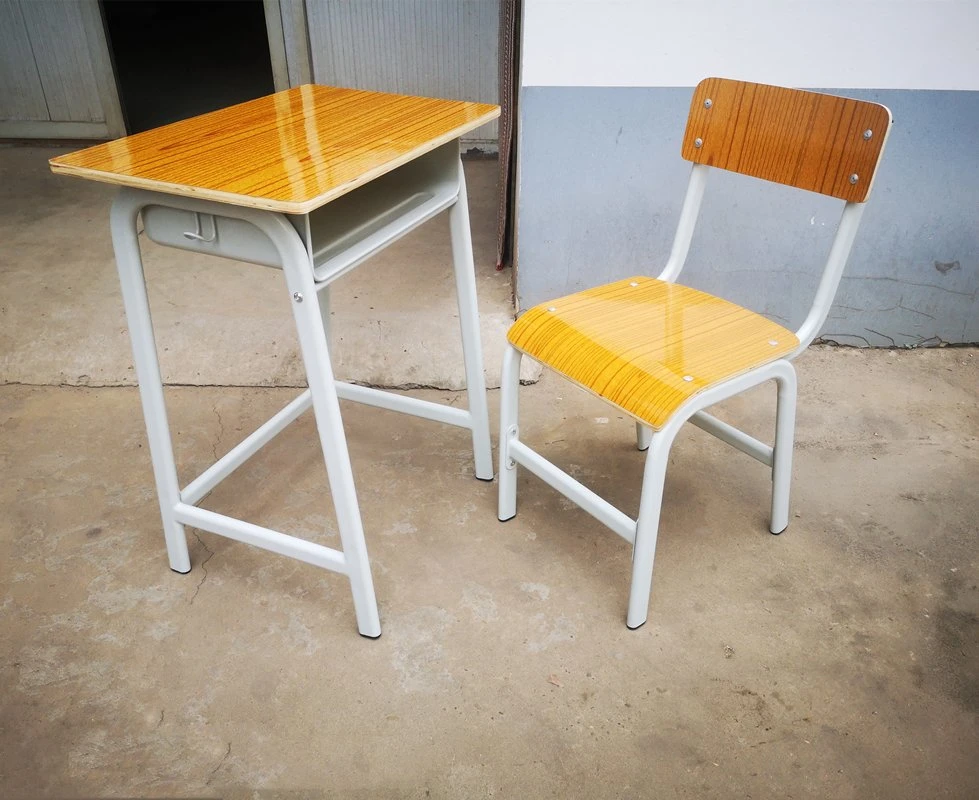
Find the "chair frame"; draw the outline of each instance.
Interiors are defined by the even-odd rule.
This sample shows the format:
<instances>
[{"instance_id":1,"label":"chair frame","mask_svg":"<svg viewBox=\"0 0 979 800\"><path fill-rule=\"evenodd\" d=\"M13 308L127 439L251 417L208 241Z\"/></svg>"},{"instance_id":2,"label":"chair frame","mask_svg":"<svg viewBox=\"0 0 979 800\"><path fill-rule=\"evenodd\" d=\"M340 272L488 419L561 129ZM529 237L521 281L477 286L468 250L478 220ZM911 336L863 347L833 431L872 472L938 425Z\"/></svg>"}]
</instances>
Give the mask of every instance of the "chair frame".
<instances>
[{"instance_id":1,"label":"chair frame","mask_svg":"<svg viewBox=\"0 0 979 800\"><path fill-rule=\"evenodd\" d=\"M524 354L508 342L504 353L501 387L498 518L505 522L516 515L517 465L525 467L631 544L634 551L626 626L633 630L644 624L647 618L654 558L669 452L679 430L687 421L771 468L773 482L770 529L776 535L787 529L797 395L797 376L791 361L808 347L826 320L858 230L866 200L845 204L810 311L796 334L800 345L788 355L703 390L681 404L661 429L655 431L637 420L637 449L647 451L638 517L634 520L526 445L520 438L518 399L520 364ZM773 379L778 389L774 445L770 446L705 412L705 408ZM702 163L693 164L670 255L657 279L675 283L686 262L711 167Z\"/></svg>"}]
</instances>

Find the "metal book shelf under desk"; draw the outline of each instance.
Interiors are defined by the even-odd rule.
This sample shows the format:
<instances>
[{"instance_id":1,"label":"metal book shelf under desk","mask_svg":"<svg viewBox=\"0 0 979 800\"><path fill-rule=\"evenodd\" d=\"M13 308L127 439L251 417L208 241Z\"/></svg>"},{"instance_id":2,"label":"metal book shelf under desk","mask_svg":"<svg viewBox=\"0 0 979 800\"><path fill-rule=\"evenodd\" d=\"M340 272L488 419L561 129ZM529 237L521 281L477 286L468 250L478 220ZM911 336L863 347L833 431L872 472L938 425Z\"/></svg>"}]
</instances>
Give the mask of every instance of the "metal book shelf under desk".
<instances>
[{"instance_id":1,"label":"metal book shelf under desk","mask_svg":"<svg viewBox=\"0 0 979 800\"><path fill-rule=\"evenodd\" d=\"M460 166L458 142L452 141L349 192L307 214L285 214L305 244L316 282L325 284L345 273L453 204L460 192ZM161 245L279 268L283 266L279 253L265 234L247 221L217 213L211 214L162 205L149 205L142 210L145 236Z\"/></svg>"}]
</instances>

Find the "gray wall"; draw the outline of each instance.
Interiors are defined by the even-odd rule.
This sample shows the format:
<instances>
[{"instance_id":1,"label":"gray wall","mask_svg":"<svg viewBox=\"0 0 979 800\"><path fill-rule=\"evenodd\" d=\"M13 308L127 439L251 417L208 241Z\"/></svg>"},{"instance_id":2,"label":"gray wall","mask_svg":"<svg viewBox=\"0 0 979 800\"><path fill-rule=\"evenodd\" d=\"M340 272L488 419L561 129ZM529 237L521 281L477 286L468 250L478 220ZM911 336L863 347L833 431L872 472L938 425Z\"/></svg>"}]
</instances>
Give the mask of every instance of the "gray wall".
<instances>
[{"instance_id":1,"label":"gray wall","mask_svg":"<svg viewBox=\"0 0 979 800\"><path fill-rule=\"evenodd\" d=\"M357 0L307 0L306 9L314 80L318 83L345 87L492 103L498 103L498 62L499 0ZM496 149L497 125L495 121L469 134L464 141L487 150Z\"/></svg>"},{"instance_id":2,"label":"gray wall","mask_svg":"<svg viewBox=\"0 0 979 800\"><path fill-rule=\"evenodd\" d=\"M124 128L97 0L74 0L70 2L39 2L35 0L0 0L0 138L101 138L123 135Z\"/></svg>"},{"instance_id":3,"label":"gray wall","mask_svg":"<svg viewBox=\"0 0 979 800\"><path fill-rule=\"evenodd\" d=\"M520 309L569 292L636 273L657 274L669 250L690 166L678 156L692 88L524 87L520 98L517 293ZM843 343L880 346L979 341L979 92L840 90L840 94L884 103L893 111L894 125L862 227L822 337ZM795 328L806 315L842 204L838 201L718 171L711 176L699 227L681 281L731 299Z\"/></svg>"}]
</instances>

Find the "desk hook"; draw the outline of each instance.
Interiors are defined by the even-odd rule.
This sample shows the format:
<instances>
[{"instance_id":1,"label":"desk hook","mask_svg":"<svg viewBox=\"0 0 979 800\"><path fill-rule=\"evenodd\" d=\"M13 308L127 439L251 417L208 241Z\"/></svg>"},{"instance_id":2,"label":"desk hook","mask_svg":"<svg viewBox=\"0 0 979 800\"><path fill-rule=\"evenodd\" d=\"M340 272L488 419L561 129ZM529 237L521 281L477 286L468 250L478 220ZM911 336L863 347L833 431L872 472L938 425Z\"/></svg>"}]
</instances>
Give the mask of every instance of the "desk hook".
<instances>
[{"instance_id":1,"label":"desk hook","mask_svg":"<svg viewBox=\"0 0 979 800\"><path fill-rule=\"evenodd\" d=\"M194 214L196 226L196 232L184 231L183 236L188 239L203 242L212 242L216 240L217 231L216 230L216 222L214 216L209 214L203 214L210 220L211 226L211 230L210 234L206 236L203 234L201 218L202 214L196 211Z\"/></svg>"}]
</instances>

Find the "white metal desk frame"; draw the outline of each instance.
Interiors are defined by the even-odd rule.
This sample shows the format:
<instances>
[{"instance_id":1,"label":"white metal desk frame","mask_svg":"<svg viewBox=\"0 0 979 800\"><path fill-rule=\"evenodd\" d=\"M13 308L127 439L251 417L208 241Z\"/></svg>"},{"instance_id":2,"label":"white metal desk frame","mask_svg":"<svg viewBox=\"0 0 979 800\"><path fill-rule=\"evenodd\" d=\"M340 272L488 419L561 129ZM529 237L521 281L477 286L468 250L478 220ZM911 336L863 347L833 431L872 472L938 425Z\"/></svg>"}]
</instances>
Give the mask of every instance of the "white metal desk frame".
<instances>
[{"instance_id":1,"label":"white metal desk frame","mask_svg":"<svg viewBox=\"0 0 979 800\"><path fill-rule=\"evenodd\" d=\"M456 188L437 202L384 217L384 226L351 245L343 268L316 280L307 215L305 222L307 241L285 214L132 188L121 188L111 209L111 232L131 339L170 565L179 574L191 570L184 525L190 525L346 575L350 581L359 632L365 637L378 638L381 628L357 496L338 402L341 398L465 428L472 432L476 478L492 481L493 473L466 186L457 140L451 144L455 149ZM137 233L137 216L150 206L164 211L164 221L181 222L188 212L196 216L197 230L184 232L185 248L209 253L206 244L222 236L224 245L233 250L254 244L256 230L267 239L277 255L289 293L309 388L183 488L179 486L166 412L162 382ZM467 384L468 411L339 381L334 378L328 343L329 283L447 207L449 212L453 262ZM333 549L196 506L213 488L312 405L334 502L342 550ZM243 228L229 219L248 224Z\"/></svg>"}]
</instances>

